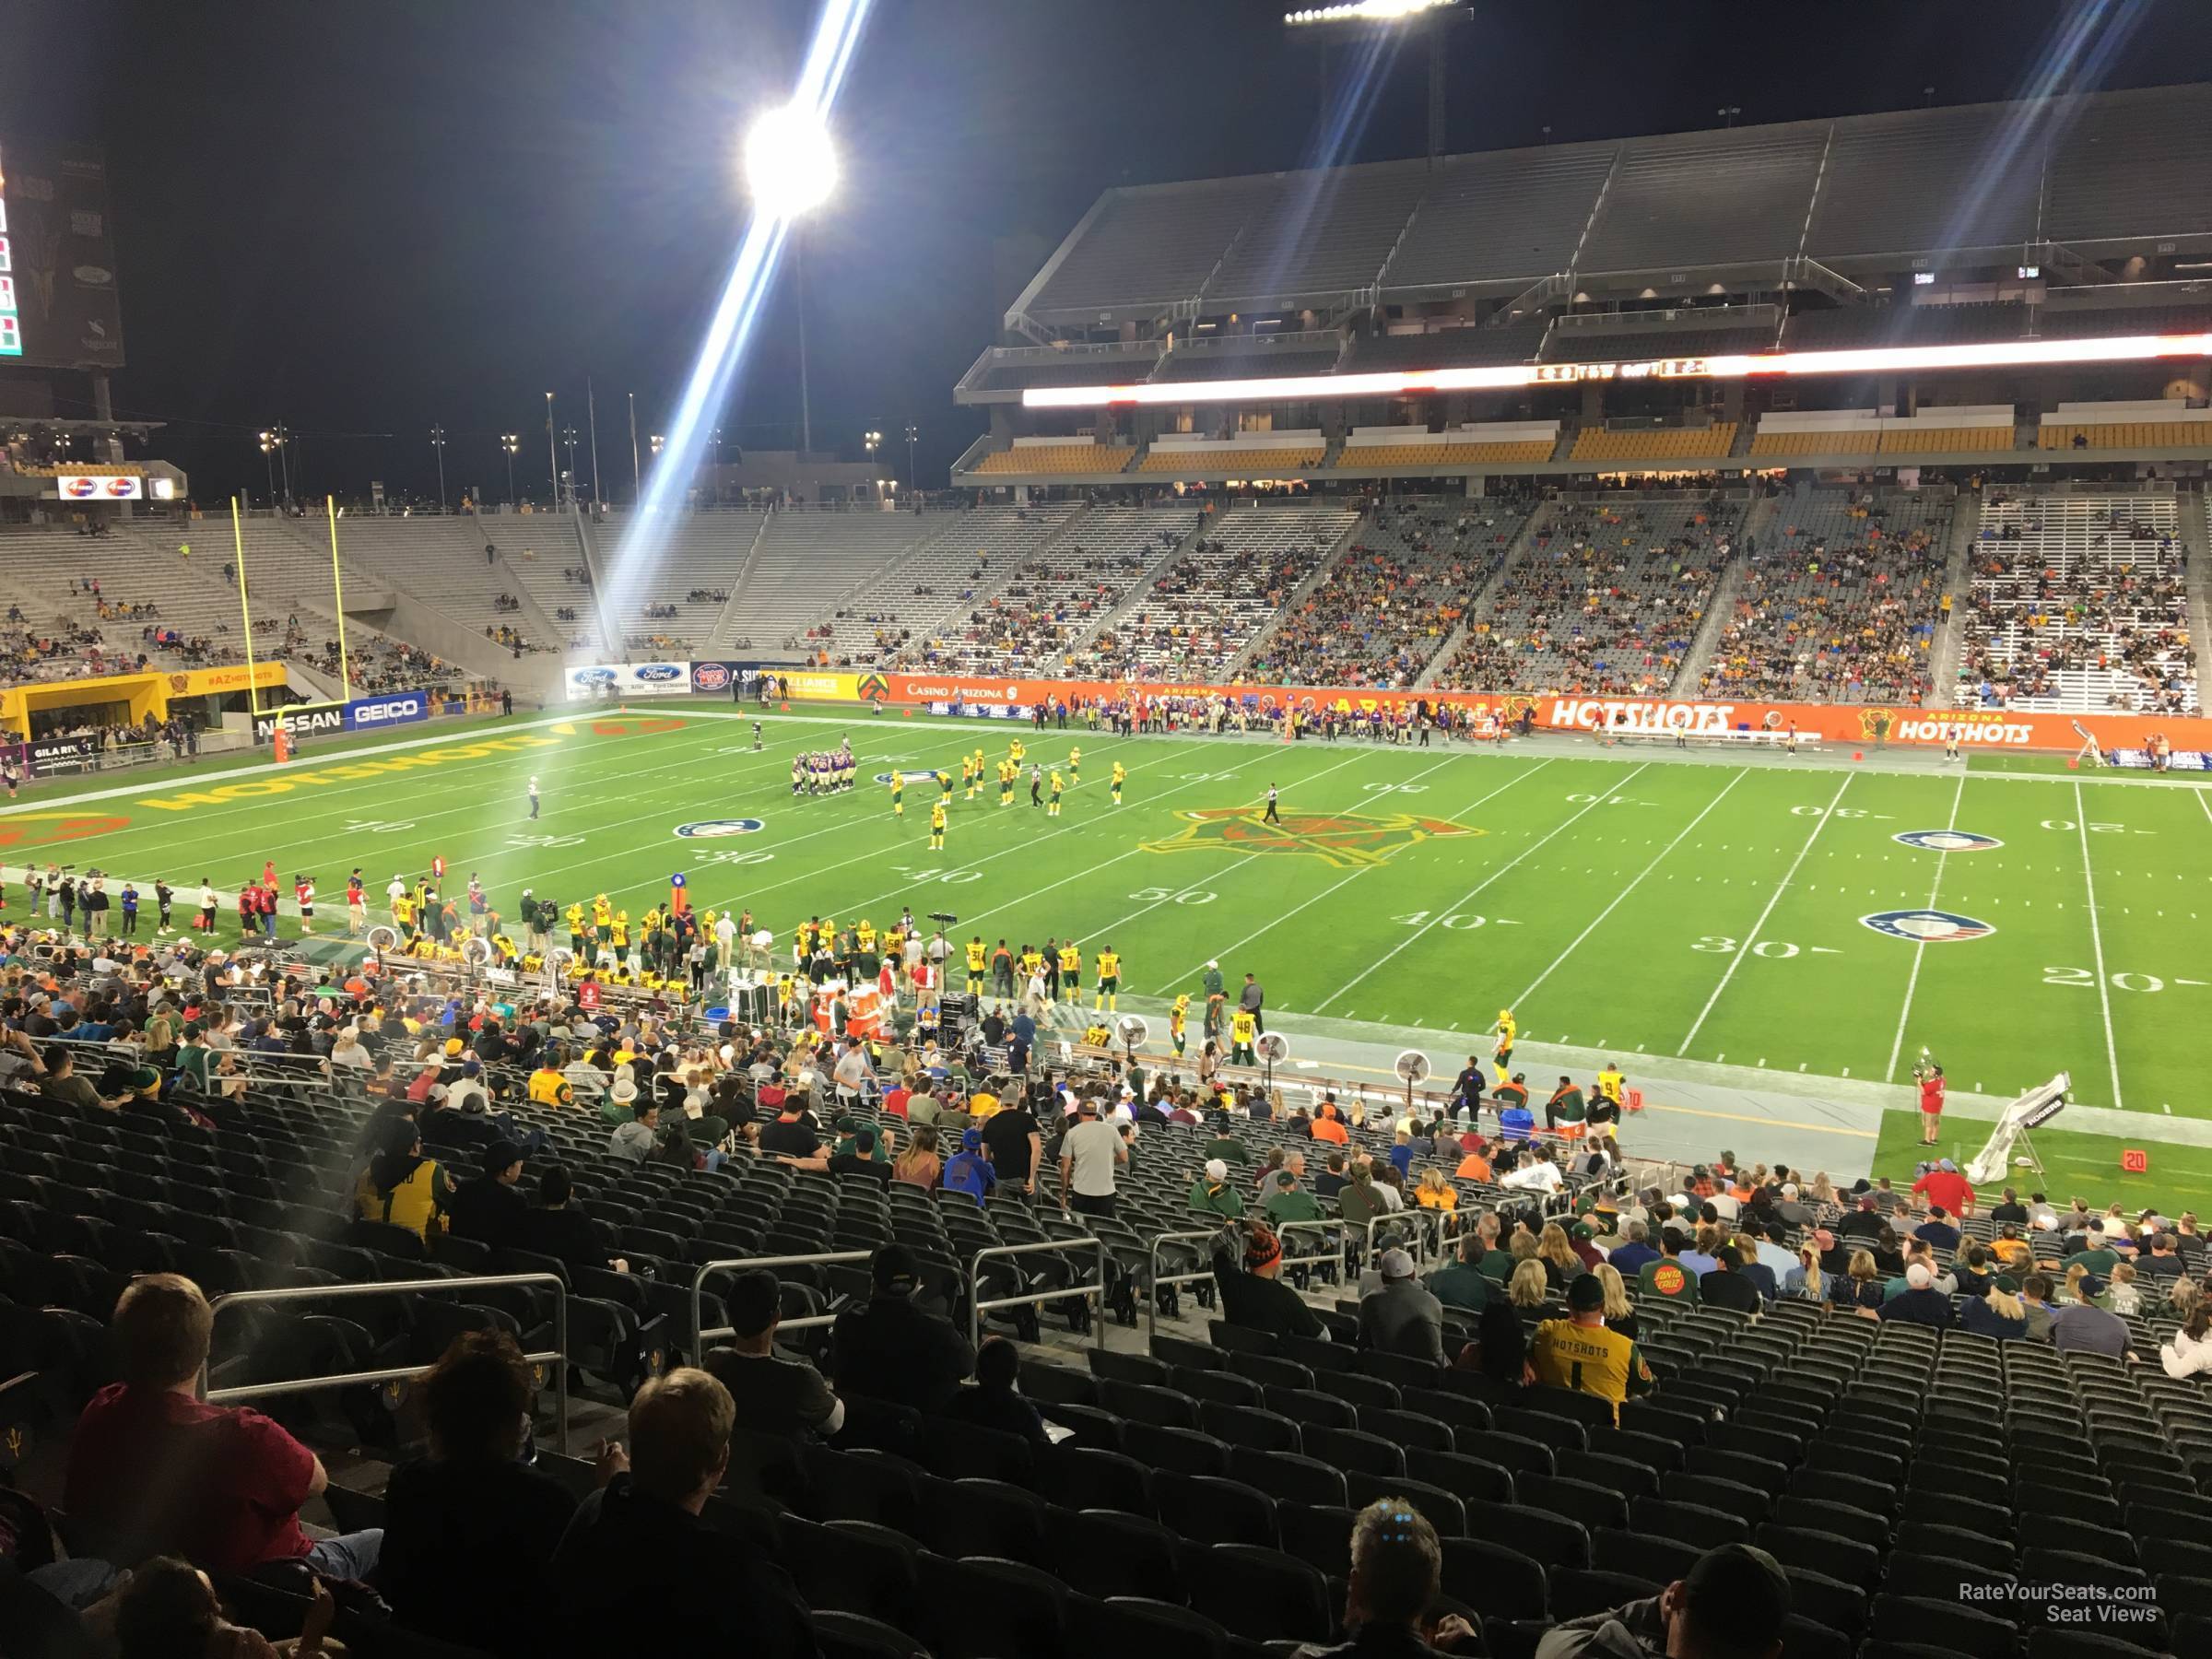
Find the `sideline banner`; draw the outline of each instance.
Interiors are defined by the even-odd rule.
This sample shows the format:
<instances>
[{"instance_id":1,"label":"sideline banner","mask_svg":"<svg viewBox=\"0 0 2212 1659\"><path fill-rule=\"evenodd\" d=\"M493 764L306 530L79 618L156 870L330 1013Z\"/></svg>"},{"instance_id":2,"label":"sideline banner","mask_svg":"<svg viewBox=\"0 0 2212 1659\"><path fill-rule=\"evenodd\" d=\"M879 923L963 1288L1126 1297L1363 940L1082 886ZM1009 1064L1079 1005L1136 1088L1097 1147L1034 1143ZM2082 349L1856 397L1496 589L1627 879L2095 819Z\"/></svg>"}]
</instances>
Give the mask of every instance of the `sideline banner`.
<instances>
[{"instance_id":1,"label":"sideline banner","mask_svg":"<svg viewBox=\"0 0 2212 1659\"><path fill-rule=\"evenodd\" d=\"M1474 710L1516 722L1525 711L1537 729L1671 737L1676 732L1713 736L1733 730L1783 730L1791 724L1827 742L1940 747L1954 732L1964 747L2072 751L2081 746L2077 722L2105 749L2140 747L2150 733L2162 733L2176 750L2212 749L2212 718L2151 715L2034 713L2005 709L1924 709L1906 706L1805 703L1427 690L1414 692L1182 682L1068 681L896 674L888 676L891 701L980 712L985 709L1022 710L1060 699L1151 700L1221 696L1269 713L1281 710L1395 711L1422 701Z\"/></svg>"},{"instance_id":2,"label":"sideline banner","mask_svg":"<svg viewBox=\"0 0 2212 1659\"><path fill-rule=\"evenodd\" d=\"M324 735L341 732L348 728L347 706L341 705L307 705L301 704L257 715L253 720L253 731L256 741L267 741L280 729L294 736Z\"/></svg>"},{"instance_id":3,"label":"sideline banner","mask_svg":"<svg viewBox=\"0 0 2212 1659\"><path fill-rule=\"evenodd\" d=\"M691 690L691 665L686 661L656 661L570 667L564 677L564 691L568 700L588 700L597 699L685 695Z\"/></svg>"},{"instance_id":4,"label":"sideline banner","mask_svg":"<svg viewBox=\"0 0 2212 1659\"><path fill-rule=\"evenodd\" d=\"M403 691L356 700L345 705L342 711L346 730L369 730L427 720L430 712L430 695L422 691Z\"/></svg>"}]
</instances>

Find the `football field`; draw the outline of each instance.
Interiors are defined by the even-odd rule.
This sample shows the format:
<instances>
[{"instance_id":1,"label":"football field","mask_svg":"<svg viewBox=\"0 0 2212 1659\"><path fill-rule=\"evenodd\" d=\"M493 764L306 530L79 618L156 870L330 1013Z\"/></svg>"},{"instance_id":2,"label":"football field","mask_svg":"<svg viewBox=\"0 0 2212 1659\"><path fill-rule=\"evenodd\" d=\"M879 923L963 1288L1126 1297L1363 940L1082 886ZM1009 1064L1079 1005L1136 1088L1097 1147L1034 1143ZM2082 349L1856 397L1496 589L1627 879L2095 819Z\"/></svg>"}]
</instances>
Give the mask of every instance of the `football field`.
<instances>
[{"instance_id":1,"label":"football field","mask_svg":"<svg viewBox=\"0 0 2212 1659\"><path fill-rule=\"evenodd\" d=\"M955 940L1065 941L1120 954L1128 1003L1152 1012L1218 958L1232 986L1257 972L1270 1009L1348 1022L1478 1032L1510 1006L1524 1040L1647 1057L1901 1086L1925 1045L1958 1088L2004 1096L2065 1068L2080 1102L2157 1117L2211 1115L2190 1059L2212 1010L2212 800L2193 783L1925 764L1908 774L1830 756L1677 754L1670 746L1536 743L1500 750L1091 734L834 709L764 716L764 747L727 705L512 719L379 744L321 742L281 771L262 759L42 787L0 818L0 853L18 903L21 865L58 861L177 888L182 917L204 874L226 893L218 937L232 936L231 897L272 858L285 883L305 871L322 888L321 929L343 928L345 877L358 865L372 895L442 856L453 893L476 872L509 917L525 886L565 905L601 893L638 916L684 871L695 907L749 907L784 952L799 921L953 912ZM981 745L994 763L1018 735L1048 770L1083 750L1062 814L958 788L959 753ZM793 798L791 757L851 735L860 782L851 794ZM945 851L927 848L935 769L956 780ZM1127 768L1124 806L1108 799L1114 763ZM886 778L912 774L898 818ZM525 784L536 776L545 809L529 820ZM1279 824L1262 821L1269 785L1279 791Z\"/></svg>"}]
</instances>

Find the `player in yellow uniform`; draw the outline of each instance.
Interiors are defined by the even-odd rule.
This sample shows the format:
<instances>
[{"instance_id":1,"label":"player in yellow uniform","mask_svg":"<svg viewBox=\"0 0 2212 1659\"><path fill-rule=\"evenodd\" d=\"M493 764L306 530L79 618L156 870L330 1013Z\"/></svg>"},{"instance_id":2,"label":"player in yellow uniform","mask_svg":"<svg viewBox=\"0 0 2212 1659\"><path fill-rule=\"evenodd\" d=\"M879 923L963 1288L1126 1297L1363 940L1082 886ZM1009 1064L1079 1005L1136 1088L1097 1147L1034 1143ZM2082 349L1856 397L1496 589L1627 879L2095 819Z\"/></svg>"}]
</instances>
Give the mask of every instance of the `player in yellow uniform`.
<instances>
[{"instance_id":1,"label":"player in yellow uniform","mask_svg":"<svg viewBox=\"0 0 2212 1659\"><path fill-rule=\"evenodd\" d=\"M1183 1058L1187 1038L1187 1015L1189 997L1187 993L1177 996L1170 1013L1170 1035L1171 1046L1179 1062Z\"/></svg>"},{"instance_id":2,"label":"player in yellow uniform","mask_svg":"<svg viewBox=\"0 0 2212 1659\"><path fill-rule=\"evenodd\" d=\"M975 993L985 976L987 964L986 947L982 937L977 935L965 946L966 990Z\"/></svg>"},{"instance_id":3,"label":"player in yellow uniform","mask_svg":"<svg viewBox=\"0 0 2212 1659\"><path fill-rule=\"evenodd\" d=\"M1049 818L1060 817L1062 799L1065 785L1065 782L1057 769L1053 769L1050 776L1051 799L1047 809Z\"/></svg>"},{"instance_id":4,"label":"player in yellow uniform","mask_svg":"<svg viewBox=\"0 0 2212 1659\"><path fill-rule=\"evenodd\" d=\"M1231 1016L1231 1064L1250 1065L1257 1063L1253 1046L1256 1037L1256 1018L1252 1011L1239 1006Z\"/></svg>"},{"instance_id":5,"label":"player in yellow uniform","mask_svg":"<svg viewBox=\"0 0 2212 1659\"><path fill-rule=\"evenodd\" d=\"M1025 745L1017 737L1009 742L1009 754L1012 761L1018 768L1025 757Z\"/></svg>"},{"instance_id":6,"label":"player in yellow uniform","mask_svg":"<svg viewBox=\"0 0 2212 1659\"><path fill-rule=\"evenodd\" d=\"M904 776L901 771L893 771L888 786L891 797L894 818L903 818L903 798Z\"/></svg>"},{"instance_id":7,"label":"player in yellow uniform","mask_svg":"<svg viewBox=\"0 0 2212 1659\"><path fill-rule=\"evenodd\" d=\"M954 786L949 774L941 769L935 772L935 779L941 793L941 804L949 805L953 799Z\"/></svg>"},{"instance_id":8,"label":"player in yellow uniform","mask_svg":"<svg viewBox=\"0 0 2212 1659\"><path fill-rule=\"evenodd\" d=\"M417 935L416 901L410 894L403 893L393 900L392 906L394 920L404 938L412 943Z\"/></svg>"},{"instance_id":9,"label":"player in yellow uniform","mask_svg":"<svg viewBox=\"0 0 2212 1659\"><path fill-rule=\"evenodd\" d=\"M1000 796L999 804L1003 807L1012 804L1015 786L1018 772L1018 766L1011 761L1002 761L998 768L998 779Z\"/></svg>"},{"instance_id":10,"label":"player in yellow uniform","mask_svg":"<svg viewBox=\"0 0 2212 1659\"><path fill-rule=\"evenodd\" d=\"M1057 954L1057 966L1063 1000L1069 1006L1079 1006L1080 995L1081 951L1072 937L1062 945Z\"/></svg>"},{"instance_id":11,"label":"player in yellow uniform","mask_svg":"<svg viewBox=\"0 0 2212 1659\"><path fill-rule=\"evenodd\" d=\"M1517 1030L1517 1022L1510 1010L1500 1008L1494 1029L1497 1038L1493 1059L1502 1073L1510 1073L1510 1065Z\"/></svg>"},{"instance_id":12,"label":"player in yellow uniform","mask_svg":"<svg viewBox=\"0 0 2212 1659\"><path fill-rule=\"evenodd\" d=\"M1019 958L1019 962L1024 982L1035 977L1041 971L1044 964L1043 955L1032 947L1025 945Z\"/></svg>"},{"instance_id":13,"label":"player in yellow uniform","mask_svg":"<svg viewBox=\"0 0 2212 1659\"><path fill-rule=\"evenodd\" d=\"M610 927L609 940L618 961L626 971L629 966L630 925L627 911L619 910L615 912Z\"/></svg>"},{"instance_id":14,"label":"player in yellow uniform","mask_svg":"<svg viewBox=\"0 0 2212 1659\"><path fill-rule=\"evenodd\" d=\"M860 952L873 954L876 948L877 932L873 924L864 917L857 923L855 930L855 942Z\"/></svg>"},{"instance_id":15,"label":"player in yellow uniform","mask_svg":"<svg viewBox=\"0 0 2212 1659\"><path fill-rule=\"evenodd\" d=\"M592 912L594 947L604 947L609 943L613 914L612 908L606 895L601 893L595 895L592 902Z\"/></svg>"},{"instance_id":16,"label":"player in yellow uniform","mask_svg":"<svg viewBox=\"0 0 2212 1659\"><path fill-rule=\"evenodd\" d=\"M1071 746L1068 756L1068 766L1071 783L1079 784L1079 772L1081 754L1080 747Z\"/></svg>"},{"instance_id":17,"label":"player in yellow uniform","mask_svg":"<svg viewBox=\"0 0 2212 1659\"><path fill-rule=\"evenodd\" d=\"M968 799L973 800L976 782L974 764L971 757L964 753L960 759L961 782L966 790Z\"/></svg>"},{"instance_id":18,"label":"player in yellow uniform","mask_svg":"<svg viewBox=\"0 0 2212 1659\"><path fill-rule=\"evenodd\" d=\"M944 850L947 816L946 800L941 800L932 806L931 814L931 850ZM946 799L949 799L948 792Z\"/></svg>"},{"instance_id":19,"label":"player in yellow uniform","mask_svg":"<svg viewBox=\"0 0 2212 1659\"><path fill-rule=\"evenodd\" d=\"M1124 765L1117 760L1112 767L1111 781L1111 796L1112 804L1118 806L1123 804L1123 790L1126 776L1126 771Z\"/></svg>"},{"instance_id":20,"label":"player in yellow uniform","mask_svg":"<svg viewBox=\"0 0 2212 1659\"><path fill-rule=\"evenodd\" d=\"M571 903L566 910L565 918L571 936L571 947L573 958L580 962L588 960L585 913L582 903Z\"/></svg>"},{"instance_id":21,"label":"player in yellow uniform","mask_svg":"<svg viewBox=\"0 0 2212 1659\"><path fill-rule=\"evenodd\" d=\"M1096 959L1097 991L1094 1010L1101 1006L1110 1011L1118 1011L1118 991L1120 976L1120 964L1117 953L1109 946L1098 952Z\"/></svg>"}]
</instances>

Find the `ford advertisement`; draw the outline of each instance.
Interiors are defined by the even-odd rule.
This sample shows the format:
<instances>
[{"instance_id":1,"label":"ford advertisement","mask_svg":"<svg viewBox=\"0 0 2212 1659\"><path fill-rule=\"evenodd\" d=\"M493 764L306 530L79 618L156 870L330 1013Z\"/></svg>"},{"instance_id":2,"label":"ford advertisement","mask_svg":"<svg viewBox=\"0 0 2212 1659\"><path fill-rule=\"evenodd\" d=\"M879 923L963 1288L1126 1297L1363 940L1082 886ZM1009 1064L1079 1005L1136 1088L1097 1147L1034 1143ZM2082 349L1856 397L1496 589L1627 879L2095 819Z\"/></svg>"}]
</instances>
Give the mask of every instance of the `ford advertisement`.
<instances>
[{"instance_id":1,"label":"ford advertisement","mask_svg":"<svg viewBox=\"0 0 2212 1659\"><path fill-rule=\"evenodd\" d=\"M566 695L569 700L606 700L641 697L685 695L692 690L693 669L690 664L680 660L571 667L564 677Z\"/></svg>"}]
</instances>

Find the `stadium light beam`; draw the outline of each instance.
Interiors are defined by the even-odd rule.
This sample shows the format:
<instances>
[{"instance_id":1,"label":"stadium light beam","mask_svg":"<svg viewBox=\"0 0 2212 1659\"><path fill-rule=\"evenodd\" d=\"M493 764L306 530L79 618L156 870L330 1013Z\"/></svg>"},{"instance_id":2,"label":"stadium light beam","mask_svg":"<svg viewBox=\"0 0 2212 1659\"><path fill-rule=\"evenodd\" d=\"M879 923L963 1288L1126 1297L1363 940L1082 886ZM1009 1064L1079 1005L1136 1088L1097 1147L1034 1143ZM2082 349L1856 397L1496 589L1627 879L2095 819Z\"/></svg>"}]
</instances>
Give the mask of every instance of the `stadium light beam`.
<instances>
[{"instance_id":1,"label":"stadium light beam","mask_svg":"<svg viewBox=\"0 0 2212 1659\"><path fill-rule=\"evenodd\" d=\"M1368 22L1393 22L1456 4L1458 0L1347 0L1343 3L1287 12L1282 17L1286 25L1298 26Z\"/></svg>"},{"instance_id":2,"label":"stadium light beam","mask_svg":"<svg viewBox=\"0 0 2212 1659\"><path fill-rule=\"evenodd\" d=\"M828 121L850 67L873 0L825 0L790 103L757 123L745 147L755 206L667 429L666 451L656 462L653 481L620 536L608 575L607 615L624 614L648 595L666 556L674 520L698 467L709 431L756 326L792 223L788 214L819 203L835 185L835 159L828 138ZM762 171L752 171L756 154Z\"/></svg>"}]
</instances>

